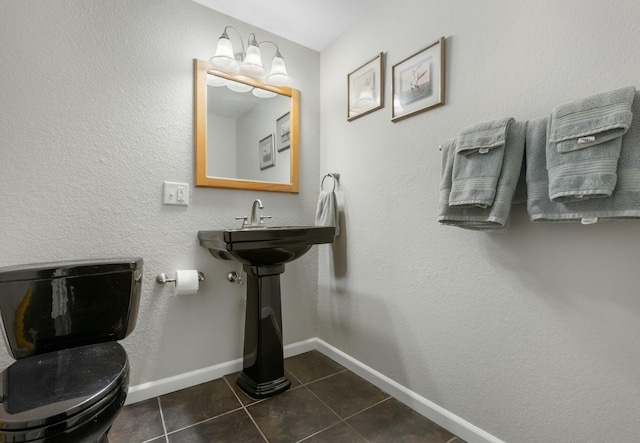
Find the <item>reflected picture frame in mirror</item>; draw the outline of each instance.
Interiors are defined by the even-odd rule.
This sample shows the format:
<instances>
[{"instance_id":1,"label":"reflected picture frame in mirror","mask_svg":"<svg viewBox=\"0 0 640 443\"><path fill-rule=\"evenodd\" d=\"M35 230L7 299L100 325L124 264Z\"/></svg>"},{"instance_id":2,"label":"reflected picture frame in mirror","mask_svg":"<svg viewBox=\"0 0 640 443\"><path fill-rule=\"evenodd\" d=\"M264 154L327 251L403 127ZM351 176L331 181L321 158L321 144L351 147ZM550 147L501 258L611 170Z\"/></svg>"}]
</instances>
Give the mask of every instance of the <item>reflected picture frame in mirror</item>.
<instances>
[{"instance_id":1,"label":"reflected picture frame in mirror","mask_svg":"<svg viewBox=\"0 0 640 443\"><path fill-rule=\"evenodd\" d=\"M194 134L195 156L195 186L204 187L292 193L299 193L299 91L289 87L278 87L265 84L257 79L242 75L237 75L210 69L209 64L205 61L194 59ZM288 111L289 129L289 146L286 152L289 160L288 182L284 181L280 182L273 181L211 176L207 174L207 165L213 160L208 157L207 134L207 76L214 76L222 80L235 82L240 85L245 85L250 89L255 88L266 96L277 94L290 99L290 107ZM278 123L275 118L272 123L275 133ZM278 153L277 148L274 153Z\"/></svg>"}]
</instances>

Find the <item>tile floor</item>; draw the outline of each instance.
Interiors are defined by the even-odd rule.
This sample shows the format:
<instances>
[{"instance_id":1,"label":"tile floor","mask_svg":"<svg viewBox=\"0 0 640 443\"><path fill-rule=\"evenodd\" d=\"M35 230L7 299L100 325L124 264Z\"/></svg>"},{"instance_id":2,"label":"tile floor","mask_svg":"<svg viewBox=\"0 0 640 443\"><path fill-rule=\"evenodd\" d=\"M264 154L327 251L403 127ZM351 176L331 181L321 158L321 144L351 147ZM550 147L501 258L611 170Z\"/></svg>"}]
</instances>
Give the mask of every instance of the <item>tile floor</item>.
<instances>
[{"instance_id":1,"label":"tile floor","mask_svg":"<svg viewBox=\"0 0 640 443\"><path fill-rule=\"evenodd\" d=\"M422 416L319 352L311 351L285 360L285 370L293 386L285 393L262 400L251 399L235 386L235 373L219 379L125 407L116 420L109 434L110 443L137 443L262 442L355 443L376 442L465 443L461 439Z\"/></svg>"}]
</instances>

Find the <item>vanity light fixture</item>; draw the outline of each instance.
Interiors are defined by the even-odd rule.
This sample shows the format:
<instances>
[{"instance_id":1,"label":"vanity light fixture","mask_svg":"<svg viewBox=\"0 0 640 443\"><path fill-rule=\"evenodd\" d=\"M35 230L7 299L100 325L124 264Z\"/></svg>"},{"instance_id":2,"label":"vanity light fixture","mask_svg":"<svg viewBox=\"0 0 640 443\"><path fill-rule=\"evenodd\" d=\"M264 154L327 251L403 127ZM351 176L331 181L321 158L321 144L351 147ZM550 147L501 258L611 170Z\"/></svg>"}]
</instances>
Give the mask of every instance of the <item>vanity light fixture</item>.
<instances>
[{"instance_id":1,"label":"vanity light fixture","mask_svg":"<svg viewBox=\"0 0 640 443\"><path fill-rule=\"evenodd\" d=\"M236 73L236 72L265 80L266 83L276 86L287 86L291 84L291 79L287 72L283 58L276 43L269 41L258 42L254 33L249 34L248 44L246 52L242 37L236 29L230 26L226 26L218 41L215 55L208 60L212 68L222 71ZM265 77L266 72L262 62L262 57L260 46L268 42L276 47L276 51L272 61L270 73ZM234 52L233 46L227 32L230 28L239 36L242 46L242 52Z\"/></svg>"}]
</instances>

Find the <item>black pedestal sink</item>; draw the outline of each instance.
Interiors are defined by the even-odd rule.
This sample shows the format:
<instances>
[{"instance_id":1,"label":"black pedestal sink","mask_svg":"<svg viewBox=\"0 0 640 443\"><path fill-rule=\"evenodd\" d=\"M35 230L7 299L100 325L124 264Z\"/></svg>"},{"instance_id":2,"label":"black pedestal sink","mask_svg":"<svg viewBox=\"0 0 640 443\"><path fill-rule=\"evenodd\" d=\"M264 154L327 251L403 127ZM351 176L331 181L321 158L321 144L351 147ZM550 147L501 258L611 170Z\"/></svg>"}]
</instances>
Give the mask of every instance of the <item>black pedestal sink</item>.
<instances>
[{"instance_id":1,"label":"black pedestal sink","mask_svg":"<svg viewBox=\"0 0 640 443\"><path fill-rule=\"evenodd\" d=\"M285 264L302 256L315 244L330 243L334 241L335 227L293 226L203 231L197 232L201 247L206 247L215 258L225 260L234 260L243 264L243 269L247 275L247 294L243 362L243 372L238 376L237 385L252 398L263 398L275 395L288 389L291 385L284 373L281 307L280 276L285 270Z\"/></svg>"}]
</instances>

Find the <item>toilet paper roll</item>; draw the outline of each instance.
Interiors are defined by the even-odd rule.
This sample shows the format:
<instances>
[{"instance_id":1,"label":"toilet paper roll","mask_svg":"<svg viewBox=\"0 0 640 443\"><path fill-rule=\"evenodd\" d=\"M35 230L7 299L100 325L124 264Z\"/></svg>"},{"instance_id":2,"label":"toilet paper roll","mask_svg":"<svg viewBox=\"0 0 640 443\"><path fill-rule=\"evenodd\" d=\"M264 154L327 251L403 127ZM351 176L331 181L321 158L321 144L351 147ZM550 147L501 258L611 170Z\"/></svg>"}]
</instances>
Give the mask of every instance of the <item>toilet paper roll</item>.
<instances>
[{"instance_id":1,"label":"toilet paper roll","mask_svg":"<svg viewBox=\"0 0 640 443\"><path fill-rule=\"evenodd\" d=\"M175 291L175 295L179 296L184 295L189 295L197 293L199 287L198 270L177 270L176 273Z\"/></svg>"}]
</instances>

